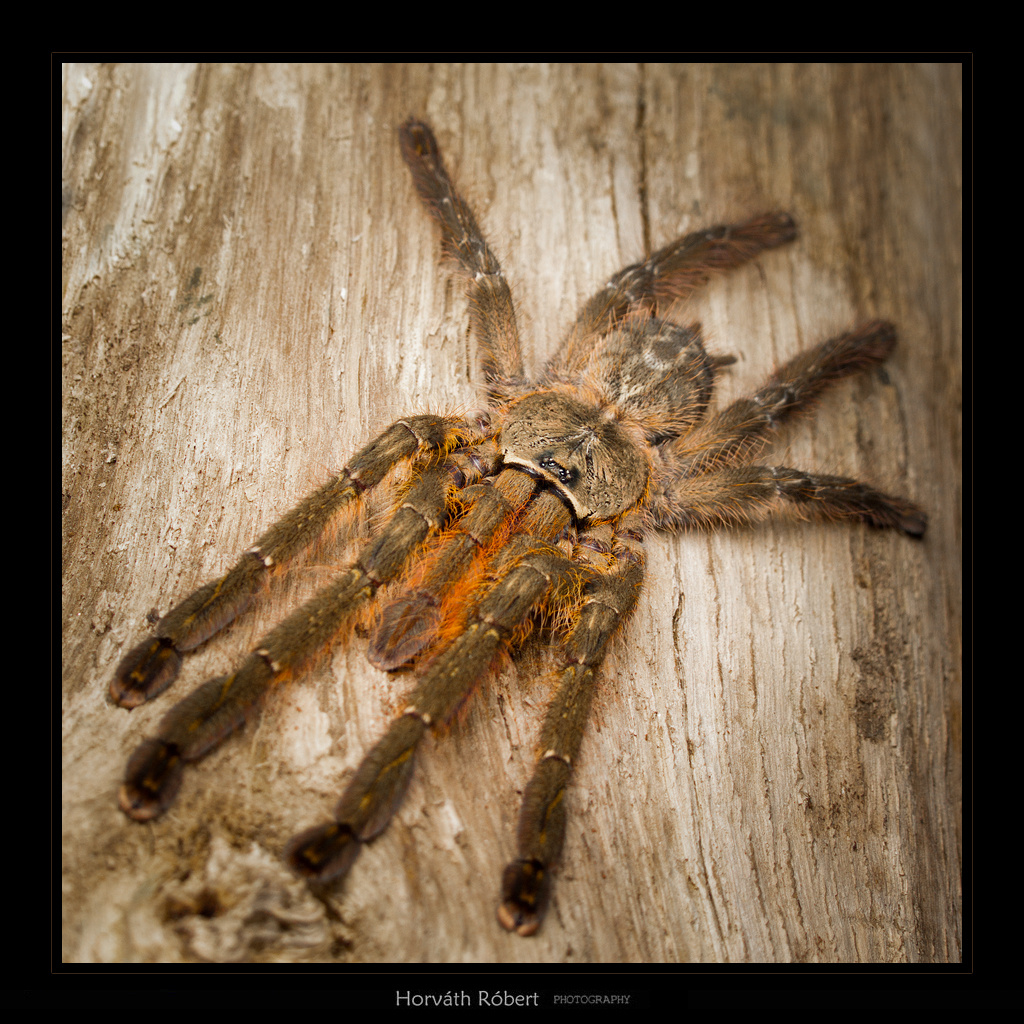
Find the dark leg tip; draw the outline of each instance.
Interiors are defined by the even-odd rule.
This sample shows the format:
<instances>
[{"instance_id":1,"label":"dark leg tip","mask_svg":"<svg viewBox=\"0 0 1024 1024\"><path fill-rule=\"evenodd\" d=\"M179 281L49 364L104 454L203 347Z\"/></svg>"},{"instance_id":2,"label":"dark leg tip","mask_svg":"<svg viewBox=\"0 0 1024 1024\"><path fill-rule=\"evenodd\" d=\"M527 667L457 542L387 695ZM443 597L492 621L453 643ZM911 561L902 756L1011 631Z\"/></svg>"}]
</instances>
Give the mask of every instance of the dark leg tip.
<instances>
[{"instance_id":1,"label":"dark leg tip","mask_svg":"<svg viewBox=\"0 0 1024 1024\"><path fill-rule=\"evenodd\" d=\"M928 519L927 514L920 510L916 510L903 516L899 525L901 530L909 536L915 539L922 539L927 529Z\"/></svg>"},{"instance_id":2,"label":"dark leg tip","mask_svg":"<svg viewBox=\"0 0 1024 1024\"><path fill-rule=\"evenodd\" d=\"M170 686L178 674L181 664L181 655L170 640L153 637L132 648L122 660L110 685L110 694L113 702L130 710L151 699Z\"/></svg>"},{"instance_id":3,"label":"dark leg tip","mask_svg":"<svg viewBox=\"0 0 1024 1024\"><path fill-rule=\"evenodd\" d=\"M792 215L786 212L765 213L740 226L739 231L744 235L749 236L764 249L774 248L792 242L798 235L798 228Z\"/></svg>"},{"instance_id":4,"label":"dark leg tip","mask_svg":"<svg viewBox=\"0 0 1024 1024\"><path fill-rule=\"evenodd\" d=\"M392 671L412 661L436 636L441 620L439 611L428 595L416 594L400 598L385 607L370 641L367 657L372 665L385 671Z\"/></svg>"},{"instance_id":5,"label":"dark leg tip","mask_svg":"<svg viewBox=\"0 0 1024 1024\"><path fill-rule=\"evenodd\" d=\"M345 877L352 867L361 850L361 845L347 825L333 822L306 831L293 838L286 849L285 858L293 870L301 876L325 883L338 880Z\"/></svg>"},{"instance_id":6,"label":"dark leg tip","mask_svg":"<svg viewBox=\"0 0 1024 1024\"><path fill-rule=\"evenodd\" d=\"M124 782L119 791L119 804L122 811L133 820L144 822L160 816L173 802L181 783L183 762L175 746L158 739L149 739L139 746L129 761Z\"/></svg>"},{"instance_id":7,"label":"dark leg tip","mask_svg":"<svg viewBox=\"0 0 1024 1024\"><path fill-rule=\"evenodd\" d=\"M502 882L502 899L497 911L498 922L507 930L514 932L523 937L531 936L538 930L544 918L550 898L551 890L550 874L540 862L533 860L519 860L508 865L504 872Z\"/></svg>"},{"instance_id":8,"label":"dark leg tip","mask_svg":"<svg viewBox=\"0 0 1024 1024\"><path fill-rule=\"evenodd\" d=\"M782 211L775 214L771 218L778 233L780 238L780 242L791 241L797 237L798 229L797 225L793 217L790 213Z\"/></svg>"}]
</instances>

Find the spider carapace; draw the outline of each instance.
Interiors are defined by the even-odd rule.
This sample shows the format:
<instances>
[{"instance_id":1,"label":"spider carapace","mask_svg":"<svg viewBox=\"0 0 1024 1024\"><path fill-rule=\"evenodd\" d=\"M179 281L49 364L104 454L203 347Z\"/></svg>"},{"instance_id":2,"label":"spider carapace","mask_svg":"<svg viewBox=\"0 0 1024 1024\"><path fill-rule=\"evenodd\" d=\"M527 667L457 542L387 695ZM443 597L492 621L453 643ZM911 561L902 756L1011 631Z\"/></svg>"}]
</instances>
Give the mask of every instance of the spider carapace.
<instances>
[{"instance_id":1,"label":"spider carapace","mask_svg":"<svg viewBox=\"0 0 1024 1024\"><path fill-rule=\"evenodd\" d=\"M895 329L883 321L868 322L791 359L750 396L708 413L716 370L730 361L706 354L698 325L683 326L657 317L658 307L688 295L714 272L731 269L797 236L791 217L775 213L684 236L617 274L585 304L560 349L534 382L525 374L513 301L501 269L448 174L430 126L412 119L399 130L401 151L421 200L440 229L443 250L468 280L472 326L481 350L489 409L473 417L420 415L398 420L354 456L346 468L265 532L226 575L195 592L158 622L153 635L126 654L110 687L114 701L131 709L171 685L183 657L246 610L273 569L311 547L366 491L387 481L398 493L386 524L336 580L270 632L232 674L207 682L171 709L129 761L119 800L126 815L143 822L163 813L176 797L185 765L198 761L242 726L277 682L292 677L367 613L384 584L390 599L377 613L369 644L369 661L386 670L414 664L418 676L403 710L350 778L332 820L295 837L285 854L297 873L326 883L348 873L363 845L385 830L410 783L418 744L429 728L447 723L476 684L517 651L536 622L546 622L560 666L518 825L518 853L503 874L497 918L506 929L532 935L543 921L566 829L565 792L581 743L606 647L636 604L645 577L643 538L652 530L714 529L788 512L802 518L851 519L921 537L927 518L918 506L852 480L751 461L781 421L841 377L881 362L894 349Z\"/></svg>"}]
</instances>

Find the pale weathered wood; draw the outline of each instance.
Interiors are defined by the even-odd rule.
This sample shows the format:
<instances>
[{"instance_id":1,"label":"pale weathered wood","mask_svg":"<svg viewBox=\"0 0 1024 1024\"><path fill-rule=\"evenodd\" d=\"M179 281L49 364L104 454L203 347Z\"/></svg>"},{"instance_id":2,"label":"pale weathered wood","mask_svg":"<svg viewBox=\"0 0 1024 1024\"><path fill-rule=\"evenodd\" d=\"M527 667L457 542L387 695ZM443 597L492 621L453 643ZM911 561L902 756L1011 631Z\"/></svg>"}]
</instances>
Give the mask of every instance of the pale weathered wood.
<instances>
[{"instance_id":1,"label":"pale weathered wood","mask_svg":"<svg viewBox=\"0 0 1024 1024\"><path fill-rule=\"evenodd\" d=\"M63 957L69 962L319 961L388 962L946 962L961 957L960 422L960 67L948 65L77 65L64 67L63 585L64 843ZM412 193L394 133L409 114L428 118L514 284L534 368L549 355L581 300L619 266L693 227L773 208L792 210L802 230L798 243L711 287L693 306L716 350L740 357L719 388L722 401L756 386L775 362L864 317L887 316L900 326L900 347L884 369L845 384L781 438L774 461L852 474L919 500L933 516L923 543L858 527L774 524L728 534L654 539L649 590L611 658L571 797L571 832L549 920L533 940L506 935L493 918L500 869L513 851L515 817L546 695L538 655L479 694L448 738L427 744L410 794L388 833L366 851L327 912L277 860L290 834L330 814L342 777L380 733L410 683L370 669L358 638L273 702L263 719L189 775L175 808L152 826L130 823L115 806L126 757L187 688L228 668L287 603L329 577L344 555L319 554L253 615L189 661L173 693L130 714L107 701L107 683L123 650L147 631L147 619L227 567L251 538L400 413L473 406L480 381L461 288L438 262L438 238Z\"/></svg>"}]
</instances>

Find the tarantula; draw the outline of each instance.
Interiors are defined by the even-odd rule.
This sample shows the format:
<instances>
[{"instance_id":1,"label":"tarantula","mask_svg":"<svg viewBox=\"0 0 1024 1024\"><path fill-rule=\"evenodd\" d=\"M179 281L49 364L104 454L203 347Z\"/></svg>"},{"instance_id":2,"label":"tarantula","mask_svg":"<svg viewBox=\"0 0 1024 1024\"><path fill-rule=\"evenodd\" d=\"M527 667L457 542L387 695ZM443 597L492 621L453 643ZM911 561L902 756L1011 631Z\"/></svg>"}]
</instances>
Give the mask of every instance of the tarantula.
<instances>
[{"instance_id":1,"label":"tarantula","mask_svg":"<svg viewBox=\"0 0 1024 1024\"><path fill-rule=\"evenodd\" d=\"M285 856L299 874L325 883L347 875L363 845L382 833L399 806L412 776L417 746L429 728L447 724L475 685L519 649L535 624L543 621L560 651L560 667L519 819L517 856L503 873L498 918L503 927L528 936L541 926L566 829L565 796L607 646L635 606L645 578L643 537L654 529L712 528L749 522L778 513L850 519L922 537L927 517L916 505L849 479L750 462L778 423L840 378L883 360L895 346L895 328L882 321L869 322L792 358L752 395L708 414L716 370L733 360L708 356L697 324L682 326L656 316L660 305L688 295L714 272L731 269L797 236L792 217L778 213L687 235L618 273L585 304L558 352L534 383L525 374L512 296L500 267L449 175L429 125L413 119L399 129L401 151L421 200L440 228L443 251L468 279L471 323L482 353L489 411L472 417L421 414L397 421L355 455L348 466L264 533L227 574L193 593L158 622L154 634L125 655L110 686L114 702L131 709L170 686L185 654L224 628L250 605L274 569L310 547L369 490L391 478L398 495L387 523L337 579L265 636L235 672L205 683L167 713L157 732L132 755L118 799L125 814L141 822L163 814L175 798L186 763L197 762L244 725L274 685L301 672L316 655L368 613L382 585L393 595L375 617L368 660L387 671L414 663L418 677L405 707L352 775L331 820L292 839Z\"/></svg>"}]
</instances>

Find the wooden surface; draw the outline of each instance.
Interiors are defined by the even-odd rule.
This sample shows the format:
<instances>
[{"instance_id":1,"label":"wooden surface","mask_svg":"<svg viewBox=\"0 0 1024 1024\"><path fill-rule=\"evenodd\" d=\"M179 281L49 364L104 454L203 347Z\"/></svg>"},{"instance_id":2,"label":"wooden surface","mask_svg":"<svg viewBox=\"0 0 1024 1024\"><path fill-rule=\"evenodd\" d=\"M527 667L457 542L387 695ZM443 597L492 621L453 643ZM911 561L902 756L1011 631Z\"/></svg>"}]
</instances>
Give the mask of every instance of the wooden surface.
<instances>
[{"instance_id":1,"label":"wooden surface","mask_svg":"<svg viewBox=\"0 0 1024 1024\"><path fill-rule=\"evenodd\" d=\"M63 955L67 962L947 962L961 958L961 69L954 65L77 65L63 69ZM279 694L260 720L189 774L173 810L150 826L128 822L115 805L126 757L190 687L229 668L290 603L329 578L346 553L319 555L226 635L189 659L173 693L130 713L109 703L106 687L123 651L148 632L148 619L225 569L252 538L399 414L476 407L480 382L462 288L439 263L436 231L416 202L395 138L406 116L427 118L513 283L532 368L549 356L581 301L613 271L685 231L768 209L789 209L801 227L799 242L712 286L681 315L702 319L713 351L738 355L717 392L721 402L755 387L775 363L861 319L881 315L899 324L900 346L883 369L845 383L782 436L771 461L856 476L919 501L932 516L924 542L858 527L778 523L724 534L653 538L649 588L609 661L571 796L569 837L549 919L533 939L507 935L494 921L499 872L514 850L514 826L546 696L540 654L481 690L450 736L425 743L417 777L390 831L364 852L345 885L321 903L283 868L278 856L291 834L328 816L345 777L399 706L410 679L372 670L361 638L337 647L306 681Z\"/></svg>"}]
</instances>

